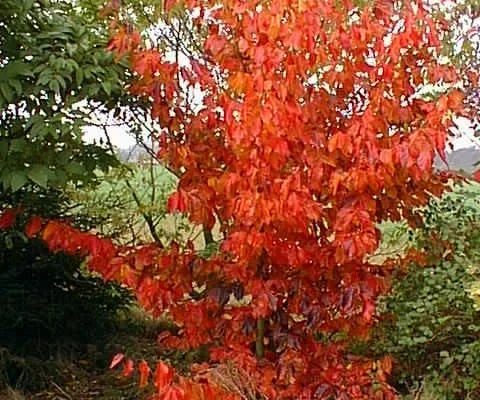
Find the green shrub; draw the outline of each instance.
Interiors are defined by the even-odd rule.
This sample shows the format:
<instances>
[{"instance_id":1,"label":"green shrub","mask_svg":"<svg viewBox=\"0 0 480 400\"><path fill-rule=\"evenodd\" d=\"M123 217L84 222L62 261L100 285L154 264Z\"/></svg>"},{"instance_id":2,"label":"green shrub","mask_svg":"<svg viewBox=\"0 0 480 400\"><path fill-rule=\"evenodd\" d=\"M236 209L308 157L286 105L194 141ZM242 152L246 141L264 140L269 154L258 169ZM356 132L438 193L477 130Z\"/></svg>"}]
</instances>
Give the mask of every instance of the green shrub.
<instances>
[{"instance_id":1,"label":"green shrub","mask_svg":"<svg viewBox=\"0 0 480 400\"><path fill-rule=\"evenodd\" d=\"M108 329L114 321L117 311L129 304L129 295L126 290L112 283L106 283L99 278L91 276L82 266L80 259L62 254L53 254L38 240L24 242L17 232L1 233L0 240L2 244L0 252L0 280L1 284L0 299L2 306L0 310L0 339L4 345L11 339L13 347L19 350L23 348L32 348L29 342L48 341L52 346L55 342L68 341L85 344L95 342L108 334ZM10 242L7 246L6 241Z\"/></svg>"},{"instance_id":2,"label":"green shrub","mask_svg":"<svg viewBox=\"0 0 480 400\"><path fill-rule=\"evenodd\" d=\"M18 219L18 229L0 231L0 354L0 383L32 389L39 388L48 382L41 377L54 367L45 361L54 359L69 360L77 359L93 345L101 347L115 331L118 312L129 307L133 298L130 292L114 283L105 283L102 279L92 276L83 265L81 259L63 254L52 254L40 240L28 240L21 231L22 220L33 214L38 214L53 218L61 216L68 207L68 201L62 194L55 191L33 193L21 190L14 194L15 198L5 195L0 195L0 206L7 206L11 204L23 204L26 214ZM88 228L92 226L88 216L79 216L71 220L76 225Z\"/></svg>"},{"instance_id":3,"label":"green shrub","mask_svg":"<svg viewBox=\"0 0 480 400\"><path fill-rule=\"evenodd\" d=\"M385 319L371 341L376 354L390 353L398 360L394 372L395 385L400 389L407 391L420 386L423 381L428 382L431 394L435 390L436 399L480 399L480 311L475 306L472 296L472 288L476 281L474 270L480 263L480 185L475 183L456 184L453 191L438 199L434 199L422 212L425 226L413 232L400 223L397 227L399 231L390 236L404 238L411 231L411 244L427 251L430 266L411 265L408 275L395 283L391 295L385 298L380 309Z\"/></svg>"}]
</instances>

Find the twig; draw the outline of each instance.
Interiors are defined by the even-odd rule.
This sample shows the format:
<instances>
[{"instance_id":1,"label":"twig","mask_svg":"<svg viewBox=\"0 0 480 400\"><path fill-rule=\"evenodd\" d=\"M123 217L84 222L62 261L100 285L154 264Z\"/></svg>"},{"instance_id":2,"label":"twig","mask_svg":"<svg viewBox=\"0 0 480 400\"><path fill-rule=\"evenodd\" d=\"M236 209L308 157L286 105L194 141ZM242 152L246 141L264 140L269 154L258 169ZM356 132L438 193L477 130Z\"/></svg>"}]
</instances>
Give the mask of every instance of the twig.
<instances>
[{"instance_id":1,"label":"twig","mask_svg":"<svg viewBox=\"0 0 480 400\"><path fill-rule=\"evenodd\" d=\"M69 400L73 400L73 398L67 393L57 384L53 381L51 381L51 384L63 395Z\"/></svg>"},{"instance_id":2,"label":"twig","mask_svg":"<svg viewBox=\"0 0 480 400\"><path fill-rule=\"evenodd\" d=\"M160 247L164 247L158 234L156 231L155 225L153 221L152 216L146 213L141 211L144 206L130 182L127 178L124 178L126 185L129 189L136 204L138 208L140 213L145 221L147 225L151 235L154 240ZM102 126L110 149L114 154L114 148L109 135L108 131L107 126Z\"/></svg>"}]
</instances>

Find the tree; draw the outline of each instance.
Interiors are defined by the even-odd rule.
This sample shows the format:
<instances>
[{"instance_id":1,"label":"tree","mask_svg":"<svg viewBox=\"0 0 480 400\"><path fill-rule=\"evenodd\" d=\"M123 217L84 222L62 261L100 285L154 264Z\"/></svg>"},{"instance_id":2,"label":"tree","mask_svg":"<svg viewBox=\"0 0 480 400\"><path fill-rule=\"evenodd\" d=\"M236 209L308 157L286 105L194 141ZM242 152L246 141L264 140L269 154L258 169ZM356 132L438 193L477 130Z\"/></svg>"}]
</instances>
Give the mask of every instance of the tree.
<instances>
[{"instance_id":1,"label":"tree","mask_svg":"<svg viewBox=\"0 0 480 400\"><path fill-rule=\"evenodd\" d=\"M223 235L219 252L208 258L199 256L193 246L164 248L156 244L133 249L115 248L112 243L55 221L29 226L29 234L40 234L52 250L90 255L90 267L133 287L144 306L155 314L168 313L179 326L178 336L161 337L163 344L175 347L209 346L212 361L232 361L254 381L260 397L280 399L386 399L395 397L385 380L392 363L387 358L378 364L349 357L343 350L350 337L366 337L375 319L375 299L387 290L394 264L372 265L365 259L377 249L380 236L375 224L386 219L418 222L413 208L426 204L431 195L443 192L447 179L431 170L435 153L443 157L453 114L462 112L462 92L451 87L463 82L454 66L439 62L440 38L449 30L433 6L420 2L302 1L191 1L185 2L195 36L201 38L201 46L184 49L181 57L168 58L168 46L149 46L150 41L142 42L141 34L120 21L108 48L129 59L136 78L130 92L152 100L152 115L162 129L155 135L163 162L179 177L178 189L169 199L169 210L184 213L208 232L217 224ZM204 399L211 386L193 386L184 379L173 385L170 370L161 362L154 376L160 399ZM422 99L419 93L423 87L440 82L449 84L437 98ZM183 3L166 2L164 23L174 25ZM142 385L151 371L141 362ZM127 373L134 369L130 360L124 365Z\"/></svg>"},{"instance_id":2,"label":"tree","mask_svg":"<svg viewBox=\"0 0 480 400\"><path fill-rule=\"evenodd\" d=\"M69 1L57 1L5 0L0 7L0 185L3 191L15 192L23 187L63 188L67 182L92 182L95 168L106 168L114 163L114 157L98 146L82 142L83 129L88 123L93 110L110 111L122 104L122 97L126 101L124 86L128 80L126 67L115 62L113 55L105 51L109 31L97 21L91 21L74 9Z\"/></svg>"},{"instance_id":3,"label":"tree","mask_svg":"<svg viewBox=\"0 0 480 400\"><path fill-rule=\"evenodd\" d=\"M69 182L76 187L94 182L96 169L106 169L115 163L115 158L103 147L82 142L83 128L89 124L92 110L109 111L132 99L126 96L125 84L129 70L104 49L109 36L105 21L91 20L72 6L72 2L59 0L5 0L0 3L0 209L10 206L16 207L14 212L8 211L0 223L1 228L14 228L8 221L22 208L25 218L36 214L51 218L72 217L69 209L71 202L64 189ZM24 388L49 384L42 374L49 368L38 367L39 360L46 361L56 345L59 352L76 341L82 352L84 345L109 335L118 311L131 303L131 294L115 284L104 285L101 279L87 274L80 258L50 253L45 244L35 240L29 241L21 231L6 229L0 233L0 275L2 303L0 341L2 351L1 386L6 383ZM76 215L71 221L88 230L93 225L88 217ZM79 329L88 326L90 330Z\"/></svg>"}]
</instances>

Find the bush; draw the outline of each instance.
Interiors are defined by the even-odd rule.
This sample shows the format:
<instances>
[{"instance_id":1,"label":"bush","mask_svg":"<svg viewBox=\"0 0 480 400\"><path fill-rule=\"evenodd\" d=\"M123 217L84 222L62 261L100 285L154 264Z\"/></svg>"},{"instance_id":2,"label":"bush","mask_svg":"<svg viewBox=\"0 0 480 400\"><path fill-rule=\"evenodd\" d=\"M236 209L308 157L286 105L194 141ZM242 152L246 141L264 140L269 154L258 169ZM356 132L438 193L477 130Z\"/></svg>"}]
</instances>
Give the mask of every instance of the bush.
<instances>
[{"instance_id":1,"label":"bush","mask_svg":"<svg viewBox=\"0 0 480 400\"><path fill-rule=\"evenodd\" d=\"M385 320L376 333L373 343L376 353L389 353L394 355L398 363L395 369L396 386L403 390L420 386L423 379L433 388L438 399L480 399L480 313L473 302L471 289L476 279L472 267L480 265L480 184L469 183L456 185L453 191L438 199L434 199L422 212L425 226L412 232L410 243L425 250L430 256L430 266L411 265L406 277L396 282L390 296L384 299L383 306ZM409 230L402 224L397 227L406 234Z\"/></svg>"},{"instance_id":2,"label":"bush","mask_svg":"<svg viewBox=\"0 0 480 400\"><path fill-rule=\"evenodd\" d=\"M91 344L102 346L114 330L118 312L126 308L131 304L132 296L129 291L113 283L106 283L98 277L92 276L83 265L81 259L63 254L52 254L40 240L28 240L20 230L11 229L0 233L0 305L0 349L3 348L0 364L0 382L25 386L46 384L45 380L32 378L25 382L26 371L31 371L27 374L32 376L33 370L32 365L48 367L46 363L39 362L51 359L75 360L88 349ZM34 196L30 192L22 199L16 198L14 205L19 199L25 207L25 219L28 214L40 211L42 215L53 215L63 213L66 206L65 199L60 195L55 199L55 193L48 192ZM89 226L88 217L77 217L76 222L84 226ZM0 204L9 204L13 199L2 198ZM49 210L40 210L48 205ZM37 371L40 375L46 371Z\"/></svg>"},{"instance_id":3,"label":"bush","mask_svg":"<svg viewBox=\"0 0 480 400\"><path fill-rule=\"evenodd\" d=\"M97 341L108 332L109 325L113 322L119 308L127 306L129 297L126 290L112 283L105 283L99 278L90 276L78 259L61 254L51 254L40 241L24 242L20 237L12 238L15 233L3 234L0 240L5 244L7 234L11 243L0 251L0 273L2 288L0 299L2 306L0 310L0 318L2 322L0 329L2 340L9 337L8 333L15 332L14 339L16 348L29 347L29 340L37 341L42 340L51 342L69 340L73 342L86 343Z\"/></svg>"}]
</instances>

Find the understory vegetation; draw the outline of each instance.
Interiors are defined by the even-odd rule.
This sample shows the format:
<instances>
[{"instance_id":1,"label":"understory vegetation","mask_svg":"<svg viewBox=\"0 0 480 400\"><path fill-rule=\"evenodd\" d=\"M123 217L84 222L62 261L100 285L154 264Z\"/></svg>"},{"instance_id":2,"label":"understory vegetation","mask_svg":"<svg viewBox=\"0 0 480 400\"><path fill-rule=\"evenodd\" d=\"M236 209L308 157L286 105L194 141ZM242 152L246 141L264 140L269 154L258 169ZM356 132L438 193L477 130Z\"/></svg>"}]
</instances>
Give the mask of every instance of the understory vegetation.
<instances>
[{"instance_id":1,"label":"understory vegetation","mask_svg":"<svg viewBox=\"0 0 480 400\"><path fill-rule=\"evenodd\" d=\"M2 232L2 250L0 256L2 293L0 344L0 376L3 387L17 388L17 392L43 394L45 399L63 395L66 390L73 398L128 399L146 398L148 391L140 390L134 382L108 370L108 365L114 353L128 349L131 357L155 361L159 356L187 374L191 363L205 361L207 356L204 350L182 352L163 349L155 343L156 336L176 328L167 320L153 318L138 307L127 290L115 284L105 284L100 278L92 276L77 258L59 254L52 255L40 241L28 241L20 231ZM480 365L480 312L476 290L479 281L480 243L480 184L470 181L453 185L452 191L434 200L420 212L425 224L420 228L413 229L402 223L385 222L382 226L384 240L375 257L379 263L386 254L405 257L409 249L418 249L428 256L423 264L411 263L397 277L390 294L382 299L378 312L381 321L368 341L354 343L351 351L368 357L393 356L392 385L407 399L438 400L477 399L479 395ZM103 233L115 236L120 228L121 214L108 221L109 230ZM121 185L123 177L119 174L101 178L109 185ZM118 199L111 197L102 201L102 208L110 203L113 210ZM87 227L88 216L71 214L80 223ZM99 195L96 188L90 195L94 198ZM98 213L92 220L99 224ZM122 212L132 213L128 208Z\"/></svg>"}]
</instances>

